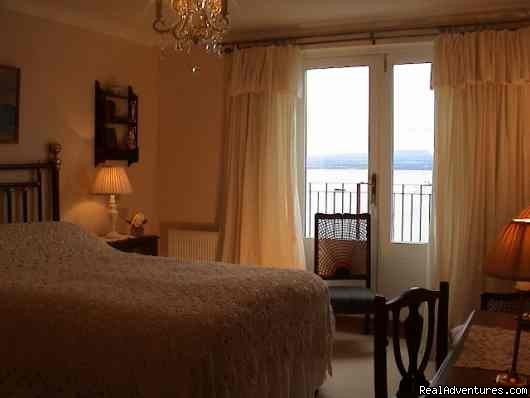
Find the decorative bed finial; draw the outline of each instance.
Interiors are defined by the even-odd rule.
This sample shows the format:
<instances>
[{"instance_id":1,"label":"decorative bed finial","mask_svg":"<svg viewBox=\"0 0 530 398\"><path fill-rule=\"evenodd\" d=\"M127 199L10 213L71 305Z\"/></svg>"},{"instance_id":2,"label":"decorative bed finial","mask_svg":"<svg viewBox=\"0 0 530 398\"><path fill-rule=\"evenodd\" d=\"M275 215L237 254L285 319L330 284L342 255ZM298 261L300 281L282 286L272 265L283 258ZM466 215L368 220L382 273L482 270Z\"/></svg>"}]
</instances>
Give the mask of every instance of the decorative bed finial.
<instances>
[{"instance_id":1,"label":"decorative bed finial","mask_svg":"<svg viewBox=\"0 0 530 398\"><path fill-rule=\"evenodd\" d=\"M62 161L60 155L62 151L62 146L58 143L50 143L49 148L50 161L54 163L57 170L61 168Z\"/></svg>"}]
</instances>

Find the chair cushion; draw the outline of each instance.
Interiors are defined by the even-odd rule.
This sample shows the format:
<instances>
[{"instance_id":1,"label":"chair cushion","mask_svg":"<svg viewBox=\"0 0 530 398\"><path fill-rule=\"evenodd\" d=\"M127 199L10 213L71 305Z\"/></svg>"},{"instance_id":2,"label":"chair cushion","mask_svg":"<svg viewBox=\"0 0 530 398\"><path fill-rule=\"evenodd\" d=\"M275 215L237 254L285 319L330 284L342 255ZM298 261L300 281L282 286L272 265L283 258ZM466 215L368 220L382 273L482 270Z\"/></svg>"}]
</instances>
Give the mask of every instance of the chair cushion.
<instances>
[{"instance_id":1,"label":"chair cushion","mask_svg":"<svg viewBox=\"0 0 530 398\"><path fill-rule=\"evenodd\" d=\"M369 254L367 241L361 241L337 239L322 239L318 241L319 253L319 257L316 269L317 274L324 279L332 280L333 279L352 279L352 275L365 275L367 272L367 257Z\"/></svg>"},{"instance_id":2,"label":"chair cushion","mask_svg":"<svg viewBox=\"0 0 530 398\"><path fill-rule=\"evenodd\" d=\"M347 314L351 314L368 313L373 311L372 307L375 297L375 293L371 290L364 287L342 286L330 286L329 289L331 304L336 313Z\"/></svg>"}]
</instances>

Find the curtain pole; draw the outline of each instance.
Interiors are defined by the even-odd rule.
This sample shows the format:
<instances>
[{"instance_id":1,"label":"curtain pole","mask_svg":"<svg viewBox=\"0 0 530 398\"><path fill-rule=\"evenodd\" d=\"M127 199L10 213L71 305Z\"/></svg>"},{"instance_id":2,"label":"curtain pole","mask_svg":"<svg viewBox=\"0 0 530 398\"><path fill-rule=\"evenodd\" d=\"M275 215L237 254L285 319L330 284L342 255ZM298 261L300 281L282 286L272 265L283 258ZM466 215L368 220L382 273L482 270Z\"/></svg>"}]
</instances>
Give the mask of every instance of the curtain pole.
<instances>
[{"instance_id":1,"label":"curtain pole","mask_svg":"<svg viewBox=\"0 0 530 398\"><path fill-rule=\"evenodd\" d=\"M376 31L363 31L289 37L280 37L265 39L234 41L222 43L228 52L234 48L258 47L272 45L284 45L289 44L301 46L311 46L316 45L366 41L376 45L376 41L385 40L406 39L425 38L433 38L441 33L448 32L467 32L488 29L517 29L530 26L530 17L521 19L502 22L494 22L479 24L475 23L452 25L444 25L402 28L395 28L383 29Z\"/></svg>"}]
</instances>

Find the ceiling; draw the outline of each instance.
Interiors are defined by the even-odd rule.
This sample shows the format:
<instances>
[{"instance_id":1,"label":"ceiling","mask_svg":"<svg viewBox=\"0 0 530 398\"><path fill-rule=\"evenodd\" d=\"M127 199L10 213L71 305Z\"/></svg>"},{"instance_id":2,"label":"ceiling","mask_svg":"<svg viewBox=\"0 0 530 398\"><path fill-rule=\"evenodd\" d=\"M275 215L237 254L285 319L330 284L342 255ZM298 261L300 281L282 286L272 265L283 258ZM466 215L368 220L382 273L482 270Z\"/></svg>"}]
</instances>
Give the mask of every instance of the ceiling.
<instances>
[{"instance_id":1,"label":"ceiling","mask_svg":"<svg viewBox=\"0 0 530 398\"><path fill-rule=\"evenodd\" d=\"M229 0L229 8L232 24L231 39L251 39L312 33L328 33L372 30L386 28L406 28L411 26L490 22L511 19L530 18L530 0ZM151 22L154 15L154 0L0 0L1 5L12 10L107 33L119 35L132 40L152 43L156 36L151 31Z\"/></svg>"}]
</instances>

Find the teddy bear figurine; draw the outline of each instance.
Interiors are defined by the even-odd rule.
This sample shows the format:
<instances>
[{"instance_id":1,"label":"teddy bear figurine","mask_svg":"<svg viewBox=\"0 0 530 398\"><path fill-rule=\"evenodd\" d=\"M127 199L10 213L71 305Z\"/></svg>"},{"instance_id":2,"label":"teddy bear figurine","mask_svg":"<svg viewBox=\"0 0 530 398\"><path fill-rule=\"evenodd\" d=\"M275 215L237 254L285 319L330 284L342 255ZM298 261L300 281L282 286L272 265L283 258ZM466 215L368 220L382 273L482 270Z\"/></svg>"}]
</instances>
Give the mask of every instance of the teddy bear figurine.
<instances>
[{"instance_id":1,"label":"teddy bear figurine","mask_svg":"<svg viewBox=\"0 0 530 398\"><path fill-rule=\"evenodd\" d=\"M148 221L146 217L143 213L139 212L136 212L131 219L131 220L126 221L130 224L130 233L131 235L136 237L143 236L144 234L144 226Z\"/></svg>"}]
</instances>

